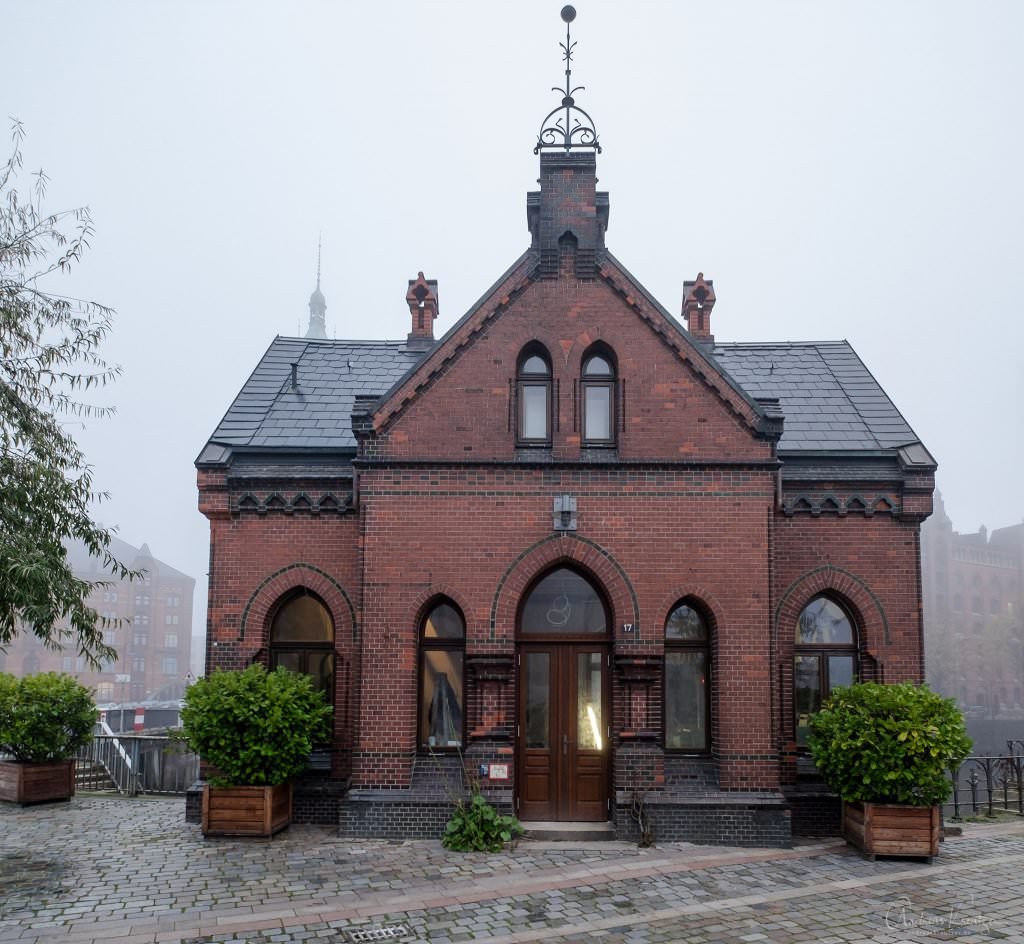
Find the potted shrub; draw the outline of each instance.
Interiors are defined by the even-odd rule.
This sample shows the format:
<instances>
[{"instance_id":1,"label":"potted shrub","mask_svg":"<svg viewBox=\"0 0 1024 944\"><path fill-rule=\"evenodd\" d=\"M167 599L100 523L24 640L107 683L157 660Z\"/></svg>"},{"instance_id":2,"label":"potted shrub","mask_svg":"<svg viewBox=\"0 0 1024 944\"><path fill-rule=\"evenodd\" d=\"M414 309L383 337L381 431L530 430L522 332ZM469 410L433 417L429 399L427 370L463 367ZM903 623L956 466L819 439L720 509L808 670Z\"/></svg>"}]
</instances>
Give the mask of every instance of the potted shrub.
<instances>
[{"instance_id":1,"label":"potted shrub","mask_svg":"<svg viewBox=\"0 0 1024 944\"><path fill-rule=\"evenodd\" d=\"M281 668L269 673L259 663L241 671L218 671L188 687L181 713L183 737L210 767L202 805L203 835L270 836L284 828L291 821L292 795L290 779L305 769L314 745L326 738L331 710L308 676Z\"/></svg>"},{"instance_id":2,"label":"potted shrub","mask_svg":"<svg viewBox=\"0 0 1024 944\"><path fill-rule=\"evenodd\" d=\"M842 835L868 855L936 856L941 826L941 804L949 797L951 786L947 773L967 756L971 747L960 711L953 700L942 697L922 685L863 683L835 690L810 722L810 749L815 764L827 784L843 800Z\"/></svg>"},{"instance_id":3,"label":"potted shrub","mask_svg":"<svg viewBox=\"0 0 1024 944\"><path fill-rule=\"evenodd\" d=\"M27 676L20 679L0 672L0 754L13 758L0 761L0 799L26 804L56 800L68 800L75 792L74 752L90 741L96 720L96 710L91 691L69 676L50 672Z\"/></svg>"}]
</instances>

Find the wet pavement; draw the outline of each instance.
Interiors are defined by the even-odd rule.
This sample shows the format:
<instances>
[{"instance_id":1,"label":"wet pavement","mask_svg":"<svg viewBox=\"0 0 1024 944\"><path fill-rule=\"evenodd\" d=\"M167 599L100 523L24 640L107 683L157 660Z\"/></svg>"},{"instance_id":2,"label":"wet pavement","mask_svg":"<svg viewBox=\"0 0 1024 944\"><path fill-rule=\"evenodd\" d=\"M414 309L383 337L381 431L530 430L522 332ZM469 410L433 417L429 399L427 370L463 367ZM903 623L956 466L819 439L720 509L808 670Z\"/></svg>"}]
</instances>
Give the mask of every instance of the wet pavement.
<instances>
[{"instance_id":1,"label":"wet pavement","mask_svg":"<svg viewBox=\"0 0 1024 944\"><path fill-rule=\"evenodd\" d=\"M294 826L270 840L203 839L198 826L184 823L184 799L123 798L80 795L68 803L25 808L0 803L0 944L42 942L118 944L323 941L356 944L361 941L427 942L629 942L633 944L752 942L843 944L850 942L1024 942L1024 821L965 826L963 837L949 837L932 865L911 860L867 861L835 840L807 842L789 850L714 847L675 843L643 850L626 843L556 843L525 840L500 855L446 852L437 841L352 840L318 827Z\"/></svg>"}]
</instances>

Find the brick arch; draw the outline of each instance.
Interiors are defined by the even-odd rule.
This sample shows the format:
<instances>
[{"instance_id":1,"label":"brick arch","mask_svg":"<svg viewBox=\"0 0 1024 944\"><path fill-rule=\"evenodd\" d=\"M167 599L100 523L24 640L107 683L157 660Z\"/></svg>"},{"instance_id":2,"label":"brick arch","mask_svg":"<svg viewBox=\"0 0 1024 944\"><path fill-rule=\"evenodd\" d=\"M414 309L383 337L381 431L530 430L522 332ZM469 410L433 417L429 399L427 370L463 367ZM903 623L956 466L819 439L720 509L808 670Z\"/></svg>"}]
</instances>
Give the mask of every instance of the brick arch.
<instances>
[{"instance_id":1,"label":"brick arch","mask_svg":"<svg viewBox=\"0 0 1024 944\"><path fill-rule=\"evenodd\" d=\"M410 611L413 615L414 625L418 634L420 626L432 605L441 598L447 598L457 605L461 612L466 623L467 639L471 632L471 628L478 616L460 591L446 584L437 584L420 593L412 602Z\"/></svg>"},{"instance_id":2,"label":"brick arch","mask_svg":"<svg viewBox=\"0 0 1024 944\"><path fill-rule=\"evenodd\" d=\"M343 622L346 615L350 632L349 637L354 643L356 631L355 609L348 595L338 582L324 571L310 564L296 563L280 569L266 577L253 592L247 602L242 614L238 639L244 640L247 632L256 636L261 645L265 645L269 614L280 599L291 592L300 589L307 589L318 595L327 607L335 622L335 643L337 647Z\"/></svg>"},{"instance_id":3,"label":"brick arch","mask_svg":"<svg viewBox=\"0 0 1024 944\"><path fill-rule=\"evenodd\" d=\"M823 593L837 598L852 612L858 625L858 647L867 651L875 649L880 641L891 643L889 624L883 607L878 599L865 583L848 571L833 565L827 565L808 572L793 582L783 594L776 609L774 624L776 639L785 646L786 639L792 647L792 633L787 631L786 627L794 627L801 611L812 598Z\"/></svg>"},{"instance_id":4,"label":"brick arch","mask_svg":"<svg viewBox=\"0 0 1024 944\"><path fill-rule=\"evenodd\" d=\"M578 536L561 534L549 536L526 549L514 560L500 580L492 602L490 624L490 636L492 641L496 639L511 640L515 638L518 606L523 594L539 574L558 564L566 564L579 570L593 580L602 590L609 604L614 638L614 628L624 622L633 622L637 634L640 630L639 609L635 591L623 569L607 550L594 542Z\"/></svg>"},{"instance_id":5,"label":"brick arch","mask_svg":"<svg viewBox=\"0 0 1024 944\"><path fill-rule=\"evenodd\" d=\"M656 631L663 639L666 620L674 606L685 599L691 599L697 601L706 611L711 620L711 630L714 637L724 624L724 617L721 603L711 591L703 586L679 586L674 590L663 594L659 601L656 615L660 622L656 627L652 628L652 633Z\"/></svg>"}]
</instances>

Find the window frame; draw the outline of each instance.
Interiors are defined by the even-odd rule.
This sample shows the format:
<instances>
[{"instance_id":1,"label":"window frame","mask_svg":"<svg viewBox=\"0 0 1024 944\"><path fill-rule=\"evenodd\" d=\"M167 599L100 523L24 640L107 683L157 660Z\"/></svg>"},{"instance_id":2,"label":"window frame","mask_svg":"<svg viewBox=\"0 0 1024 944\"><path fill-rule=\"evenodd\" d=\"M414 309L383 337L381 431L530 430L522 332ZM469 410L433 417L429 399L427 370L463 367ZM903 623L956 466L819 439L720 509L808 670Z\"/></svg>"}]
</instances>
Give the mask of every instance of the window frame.
<instances>
[{"instance_id":1,"label":"window frame","mask_svg":"<svg viewBox=\"0 0 1024 944\"><path fill-rule=\"evenodd\" d=\"M455 753L466 749L466 648L467 626L463 609L451 597L435 597L423 610L417 629L417 649L416 670L417 674L416 701L416 742L418 752ZM430 745L428 710L424 704L426 657L431 652L456 653L460 655L459 703L460 719L458 734L459 744ZM462 631L459 637L426 636L426 629L431 617L440 607L446 605L453 610L461 622Z\"/></svg>"},{"instance_id":2,"label":"window frame","mask_svg":"<svg viewBox=\"0 0 1024 944\"><path fill-rule=\"evenodd\" d=\"M580 378L580 428L581 444L586 447L614 447L617 443L617 396L618 376L616 360L610 351L602 346L588 350L581 359ZM588 415L587 392L591 389L607 389L607 414L608 437L588 437L587 432ZM610 374L588 374L588 367L596 358L605 362L610 370Z\"/></svg>"},{"instance_id":3,"label":"window frame","mask_svg":"<svg viewBox=\"0 0 1024 944\"><path fill-rule=\"evenodd\" d=\"M278 667L280 654L300 654L300 668L293 671L299 671L311 678L317 678L309 670L309 657L312 652L321 658L325 654L330 654L331 660L330 683L325 694L333 713L336 703L336 697L338 658L335 642L336 638L336 627L333 615L326 603L319 595L304 587L281 598L273 609L267 624L267 662L269 670L273 671ZM306 596L310 597L323 608L329 621L331 638L327 641L301 640L275 641L274 636L275 623L282 612L295 601Z\"/></svg>"},{"instance_id":4,"label":"window frame","mask_svg":"<svg viewBox=\"0 0 1024 944\"><path fill-rule=\"evenodd\" d=\"M600 583L584 571L574 566L572 562L562 561L544 570L533 579L522 595L518 604L516 622L518 639L537 643L552 642L605 642L612 637L612 614L607 598ZM531 624L526 621L526 611L537 590L546 580L562 571L566 571L583 581L594 594L603 611L604 621L604 628L600 630L567 631L556 628L548 629L536 629L537 624Z\"/></svg>"},{"instance_id":5,"label":"window frame","mask_svg":"<svg viewBox=\"0 0 1024 944\"><path fill-rule=\"evenodd\" d=\"M818 663L818 682L819 704L829 697L833 688L829 662L830 656L850 658L852 666L851 678L855 684L860 679L859 650L860 634L857 621L850 607L832 594L826 591L814 595L801 607L794 624L794 632L792 698L792 732L798 751L806 754L809 750L806 743L800 744L800 728L797 698L797 678L796 665L799 658L815 658ZM847 643L806 643L798 641L800 619L810 606L823 598L838 608L845 618L850 628L851 641Z\"/></svg>"},{"instance_id":6,"label":"window frame","mask_svg":"<svg viewBox=\"0 0 1024 944\"><path fill-rule=\"evenodd\" d=\"M700 602L690 597L684 597L677 601L670 609L665 619L663 632L664 648L662 686L662 744L667 754L674 756L702 756L711 754L712 730L712 639L713 625L707 610ZM698 653L704 655L704 703L705 735L703 747L687 747L677 748L669 747L668 688L668 658L673 653ZM693 611L700 619L704 629L704 639L692 640L669 638L668 627L673 615L684 606Z\"/></svg>"},{"instance_id":7,"label":"window frame","mask_svg":"<svg viewBox=\"0 0 1024 944\"><path fill-rule=\"evenodd\" d=\"M516 378L516 442L518 446L533 447L543 447L550 446L552 441L553 412L553 375L551 359L546 349L538 343L531 343L522 350L517 361ZM542 437L529 437L525 435L525 420L526 398L523 391L527 388L543 388L545 401L544 416L545 431ZM527 371L526 366L533 358L537 358L544 364L545 372Z\"/></svg>"}]
</instances>

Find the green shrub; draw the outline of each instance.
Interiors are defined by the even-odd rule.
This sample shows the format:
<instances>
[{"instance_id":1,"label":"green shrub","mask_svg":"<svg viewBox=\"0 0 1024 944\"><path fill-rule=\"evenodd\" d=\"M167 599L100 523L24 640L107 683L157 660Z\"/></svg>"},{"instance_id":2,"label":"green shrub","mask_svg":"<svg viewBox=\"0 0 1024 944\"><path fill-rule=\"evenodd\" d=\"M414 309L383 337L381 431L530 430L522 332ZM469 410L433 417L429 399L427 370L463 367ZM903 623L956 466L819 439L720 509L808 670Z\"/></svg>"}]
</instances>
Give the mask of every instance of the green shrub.
<instances>
[{"instance_id":1,"label":"green shrub","mask_svg":"<svg viewBox=\"0 0 1024 944\"><path fill-rule=\"evenodd\" d=\"M68 760L78 749L90 741L97 716L92 692L72 677L51 672L26 676L20 679L0 672L0 753L8 753L21 762L40 763Z\"/></svg>"},{"instance_id":2,"label":"green shrub","mask_svg":"<svg viewBox=\"0 0 1024 944\"><path fill-rule=\"evenodd\" d=\"M242 671L220 671L196 682L187 689L181 714L183 735L191 748L216 769L210 780L216 786L239 785L279 785L304 770L314 745L326 737L331 709L308 676L280 668L270 673L257 663Z\"/></svg>"},{"instance_id":3,"label":"green shrub","mask_svg":"<svg viewBox=\"0 0 1024 944\"><path fill-rule=\"evenodd\" d=\"M810 748L815 764L828 785L844 800L929 806L946 801L951 788L947 773L967 756L972 744L966 734L963 716L953 700L911 683L892 684L864 683L837 689L810 720Z\"/></svg>"},{"instance_id":4,"label":"green shrub","mask_svg":"<svg viewBox=\"0 0 1024 944\"><path fill-rule=\"evenodd\" d=\"M469 800L459 799L448 823L442 839L443 847L457 851L500 851L506 842L523 833L523 827L515 817L501 814L481 795L478 787L474 786Z\"/></svg>"}]
</instances>

